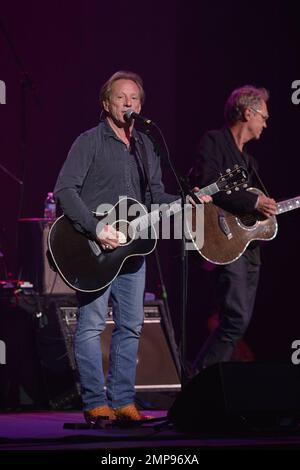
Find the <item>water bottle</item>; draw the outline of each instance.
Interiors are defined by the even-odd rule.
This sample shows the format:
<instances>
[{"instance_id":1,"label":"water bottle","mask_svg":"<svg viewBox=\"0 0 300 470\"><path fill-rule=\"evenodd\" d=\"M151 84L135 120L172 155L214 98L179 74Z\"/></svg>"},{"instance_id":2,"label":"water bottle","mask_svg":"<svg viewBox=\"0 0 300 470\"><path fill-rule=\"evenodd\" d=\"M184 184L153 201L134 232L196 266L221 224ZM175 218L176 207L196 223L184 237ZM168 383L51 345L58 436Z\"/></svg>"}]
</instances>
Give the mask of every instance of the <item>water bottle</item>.
<instances>
[{"instance_id":1,"label":"water bottle","mask_svg":"<svg viewBox=\"0 0 300 470\"><path fill-rule=\"evenodd\" d=\"M55 200L53 194L53 192L48 192L45 200L44 211L44 218L49 219L55 219L56 217L56 205Z\"/></svg>"}]
</instances>

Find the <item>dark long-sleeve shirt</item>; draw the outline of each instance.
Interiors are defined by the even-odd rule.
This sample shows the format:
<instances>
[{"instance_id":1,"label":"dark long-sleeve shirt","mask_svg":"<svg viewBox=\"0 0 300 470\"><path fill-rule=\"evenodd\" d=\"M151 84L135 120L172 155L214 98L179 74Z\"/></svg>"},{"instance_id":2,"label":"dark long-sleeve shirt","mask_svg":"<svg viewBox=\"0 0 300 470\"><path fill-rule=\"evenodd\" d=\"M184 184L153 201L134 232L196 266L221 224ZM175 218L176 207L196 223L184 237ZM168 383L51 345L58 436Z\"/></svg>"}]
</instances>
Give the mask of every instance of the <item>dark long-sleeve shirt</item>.
<instances>
[{"instance_id":1,"label":"dark long-sleeve shirt","mask_svg":"<svg viewBox=\"0 0 300 470\"><path fill-rule=\"evenodd\" d=\"M253 169L257 169L257 163L255 159L246 152L241 153L235 142L232 134L229 128L224 127L223 129L210 131L204 135L199 145L197 162L192 172L192 177L193 183L201 187L212 183L216 181L220 175L225 173L228 168L232 170L236 164L247 169L249 174L248 183L248 187L253 187L260 186ZM213 196L214 203L228 211L240 215L254 212L256 207L257 199L257 195L241 188L238 192L234 191L229 195L224 192L219 192ZM254 264L260 263L259 243L254 241L250 244L245 252L245 256Z\"/></svg>"},{"instance_id":2,"label":"dark long-sleeve shirt","mask_svg":"<svg viewBox=\"0 0 300 470\"><path fill-rule=\"evenodd\" d=\"M147 156L150 181L154 204L172 203L177 197L166 193L161 178L161 172L159 156L155 152L152 143L148 137L134 128L130 148L129 148L118 138L108 123L104 121L97 126L81 134L74 142L59 175L54 191L55 197L63 210L64 214L70 219L77 230L93 239L97 238L96 229L98 221L92 214L100 204L116 204L121 196L131 197L148 206L151 201L142 163L143 153L140 149L143 145Z\"/></svg>"},{"instance_id":3,"label":"dark long-sleeve shirt","mask_svg":"<svg viewBox=\"0 0 300 470\"><path fill-rule=\"evenodd\" d=\"M257 168L257 164L254 158L246 152L241 153L235 142L231 132L227 127L220 130L206 132L200 143L196 171L198 178L197 184L201 186L205 186L216 181L220 175L225 173L227 169L233 170L236 164L247 169L249 174L248 187L253 186L257 186L258 182L252 168ZM224 192L220 192L214 195L213 199L216 204L233 213L242 214L250 213L254 211L258 196L241 188L239 192L234 191L229 195Z\"/></svg>"}]
</instances>

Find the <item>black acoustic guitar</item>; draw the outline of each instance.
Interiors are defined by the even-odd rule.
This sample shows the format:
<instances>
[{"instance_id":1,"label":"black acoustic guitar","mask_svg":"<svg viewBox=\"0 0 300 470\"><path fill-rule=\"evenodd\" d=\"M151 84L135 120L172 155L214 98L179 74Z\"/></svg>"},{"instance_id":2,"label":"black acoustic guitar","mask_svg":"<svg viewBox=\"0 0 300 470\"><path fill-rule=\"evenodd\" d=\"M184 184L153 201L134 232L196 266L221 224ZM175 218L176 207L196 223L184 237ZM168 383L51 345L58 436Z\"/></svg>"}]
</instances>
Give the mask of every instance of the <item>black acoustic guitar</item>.
<instances>
[{"instance_id":1,"label":"black acoustic guitar","mask_svg":"<svg viewBox=\"0 0 300 470\"><path fill-rule=\"evenodd\" d=\"M63 215L56 220L50 229L48 239L49 256L52 264L66 284L77 291L88 292L97 292L109 285L118 274L126 259L132 256L146 255L154 251L157 241L155 226L163 217L169 217L181 212L182 208L180 199L171 204L162 212L161 207L148 213L143 205L134 199L123 198L105 214L95 214L99 221L111 225L122 234L120 246L112 250L103 250L97 242L89 239L75 229L69 219ZM238 190L240 185L245 185L248 177L246 170L237 166L233 171L227 170L226 174L220 176L218 181L202 189L196 196L211 195L222 190L229 192L233 190Z\"/></svg>"},{"instance_id":2,"label":"black acoustic guitar","mask_svg":"<svg viewBox=\"0 0 300 470\"><path fill-rule=\"evenodd\" d=\"M276 236L278 228L276 216L266 217L259 213L240 215L236 215L224 210L213 204L206 204L204 208L204 218L205 222L204 231L204 244L199 250L200 254L207 260L215 264L228 264L238 259L244 252L251 241L256 240L262 240L266 241L271 240ZM277 203L277 215L300 207L300 196ZM263 194L258 188L248 188L248 190L257 194Z\"/></svg>"}]
</instances>

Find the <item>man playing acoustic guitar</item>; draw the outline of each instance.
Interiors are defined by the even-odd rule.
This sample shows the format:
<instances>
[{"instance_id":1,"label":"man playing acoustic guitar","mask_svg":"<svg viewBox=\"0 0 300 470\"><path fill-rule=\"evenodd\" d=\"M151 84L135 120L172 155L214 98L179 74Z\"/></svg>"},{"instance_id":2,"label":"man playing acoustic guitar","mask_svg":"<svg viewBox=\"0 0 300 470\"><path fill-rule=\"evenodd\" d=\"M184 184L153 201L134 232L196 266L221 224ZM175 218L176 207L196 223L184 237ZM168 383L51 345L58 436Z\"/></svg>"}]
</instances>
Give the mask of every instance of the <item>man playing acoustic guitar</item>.
<instances>
[{"instance_id":1,"label":"man playing acoustic guitar","mask_svg":"<svg viewBox=\"0 0 300 470\"><path fill-rule=\"evenodd\" d=\"M151 199L153 204L170 203L179 198L166 193L162 184L159 158L150 139L143 133L135 130L132 115L137 119L144 101L144 92L141 78L136 73L120 71L114 74L101 88L100 99L106 117L98 126L80 135L73 144L61 171L55 189L55 196L73 227L91 242L91 246L95 252L95 259L113 258L125 238L123 234L110 224L101 226L92 213L102 204L115 205L120 196L126 196L148 206ZM135 378L139 340L144 319L144 306L145 266L144 255L127 258L121 269L109 284L92 292L83 288L77 292L79 305L77 325L75 337L75 354L80 380L85 419L89 423L95 423L98 418L106 417L112 420L141 420L143 417L135 405ZM112 300L114 327L110 348L109 369L105 391L105 380L103 372L100 339L100 335L105 328L109 296ZM68 260L70 265L73 261L81 262L82 271L87 268L80 254L77 260ZM107 257L97 257L97 249L106 253ZM202 200L207 202L211 200L210 196L203 196ZM78 284L78 279L74 277L74 285ZM63 251L68 252L68 247Z\"/></svg>"},{"instance_id":2,"label":"man playing acoustic guitar","mask_svg":"<svg viewBox=\"0 0 300 470\"><path fill-rule=\"evenodd\" d=\"M267 103L269 95L266 89L249 86L244 86L233 91L227 101L225 107L225 126L220 130L207 132L201 140L199 150L199 157L196 165L190 174L198 185L206 185L215 180L216 176L236 164L246 167L249 173L249 186L259 186L264 189L257 173L257 162L245 151L245 144L251 140L260 138L263 130L267 125L268 114ZM253 311L259 277L260 263L260 248L258 242L251 242L238 259L228 264L221 264L216 268L217 278L217 290L220 306L220 322L218 326L209 337L200 352L195 362L195 368L199 370L216 363L230 360L236 343L244 334L249 324ZM246 190L237 192L233 191L231 194L219 193L213 197L214 203L226 211L235 214L260 214L264 217L270 217L276 214L276 202L260 191L259 195ZM220 214L218 220L224 238L233 236ZM209 223L205 217L204 224ZM209 241L213 244L213 239Z\"/></svg>"}]
</instances>

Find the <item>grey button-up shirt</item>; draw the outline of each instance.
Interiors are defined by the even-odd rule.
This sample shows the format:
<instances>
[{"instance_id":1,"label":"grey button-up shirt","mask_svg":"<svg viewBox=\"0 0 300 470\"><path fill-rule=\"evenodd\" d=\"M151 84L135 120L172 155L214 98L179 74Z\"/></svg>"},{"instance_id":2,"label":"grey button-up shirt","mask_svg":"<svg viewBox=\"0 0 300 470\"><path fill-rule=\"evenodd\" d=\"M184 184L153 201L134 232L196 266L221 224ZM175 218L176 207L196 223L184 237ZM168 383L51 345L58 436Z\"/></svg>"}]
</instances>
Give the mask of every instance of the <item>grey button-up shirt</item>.
<instances>
[{"instance_id":1,"label":"grey button-up shirt","mask_svg":"<svg viewBox=\"0 0 300 470\"><path fill-rule=\"evenodd\" d=\"M141 145L144 147L148 162L150 181L154 204L171 203L179 197L165 193L161 177L161 171L159 157L154 151L153 144L145 134L134 130L130 148L125 145L116 135L108 123L104 121L97 126L81 134L74 142L59 175L54 191L56 200L62 208L64 213L72 222L77 230L93 239L97 238L96 232L97 220L92 214L100 204L116 204L120 196L127 196L135 199L144 204L149 205L150 195L147 186L142 163Z\"/></svg>"}]
</instances>

